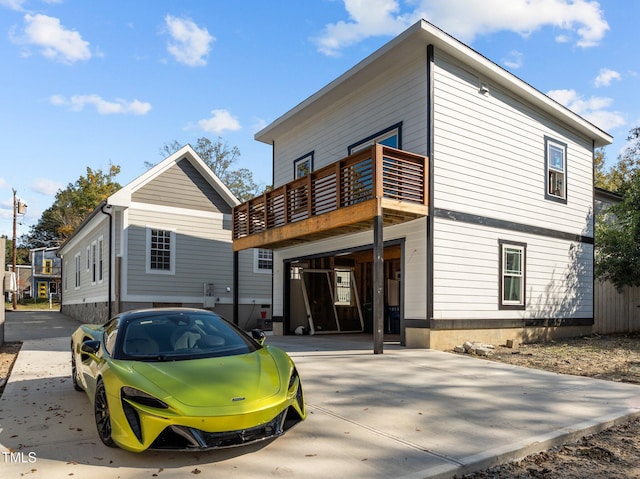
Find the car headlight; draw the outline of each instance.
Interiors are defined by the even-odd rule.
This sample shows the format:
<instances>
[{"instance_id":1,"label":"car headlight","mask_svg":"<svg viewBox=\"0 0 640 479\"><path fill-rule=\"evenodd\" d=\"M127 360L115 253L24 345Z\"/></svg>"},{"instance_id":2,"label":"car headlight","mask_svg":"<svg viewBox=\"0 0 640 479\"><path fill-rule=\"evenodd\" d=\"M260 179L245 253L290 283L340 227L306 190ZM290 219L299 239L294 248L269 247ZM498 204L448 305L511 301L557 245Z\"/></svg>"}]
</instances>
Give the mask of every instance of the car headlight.
<instances>
[{"instance_id":1,"label":"car headlight","mask_svg":"<svg viewBox=\"0 0 640 479\"><path fill-rule=\"evenodd\" d=\"M149 394L135 388L127 386L122 388L122 398L145 406L157 408L162 409L167 409L168 405L162 401Z\"/></svg>"}]
</instances>

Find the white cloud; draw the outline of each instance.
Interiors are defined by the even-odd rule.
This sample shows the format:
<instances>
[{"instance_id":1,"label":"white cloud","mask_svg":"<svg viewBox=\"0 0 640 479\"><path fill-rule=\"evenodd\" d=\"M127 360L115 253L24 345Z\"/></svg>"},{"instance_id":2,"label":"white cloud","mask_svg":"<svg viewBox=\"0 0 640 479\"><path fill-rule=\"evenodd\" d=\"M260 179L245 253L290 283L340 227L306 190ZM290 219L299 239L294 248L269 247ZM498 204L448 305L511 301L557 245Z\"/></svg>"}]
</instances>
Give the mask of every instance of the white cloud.
<instances>
[{"instance_id":1,"label":"white cloud","mask_svg":"<svg viewBox=\"0 0 640 479\"><path fill-rule=\"evenodd\" d=\"M604 68L600 70L598 75L593 82L596 87L606 86L610 86L612 80L620 80L621 76L619 72Z\"/></svg>"},{"instance_id":2,"label":"white cloud","mask_svg":"<svg viewBox=\"0 0 640 479\"><path fill-rule=\"evenodd\" d=\"M210 51L212 43L215 41L215 37L211 36L206 28L200 28L192 21L188 19L174 17L166 14L165 21L168 32L172 40L167 45L167 51L179 62L191 66L203 66L207 64L206 57Z\"/></svg>"},{"instance_id":3,"label":"white cloud","mask_svg":"<svg viewBox=\"0 0 640 479\"><path fill-rule=\"evenodd\" d=\"M198 126L205 131L211 133L219 134L225 131L236 131L241 129L239 121L231 115L229 111L222 109L215 109L211 111L211 117L206 119L198 120Z\"/></svg>"},{"instance_id":4,"label":"white cloud","mask_svg":"<svg viewBox=\"0 0 640 479\"><path fill-rule=\"evenodd\" d=\"M30 188L34 192L49 196L54 195L62 188L61 184L45 178L35 178L32 183Z\"/></svg>"},{"instance_id":5,"label":"white cloud","mask_svg":"<svg viewBox=\"0 0 640 479\"><path fill-rule=\"evenodd\" d=\"M129 101L118 99L111 101L104 100L98 95L93 94L91 95L75 95L69 98L59 95L53 95L50 99L51 104L58 106L66 106L72 111L82 111L86 105L93 105L98 113L102 115L117 114L146 115L152 108L150 103L140 101L136 99Z\"/></svg>"},{"instance_id":6,"label":"white cloud","mask_svg":"<svg viewBox=\"0 0 640 479\"><path fill-rule=\"evenodd\" d=\"M422 17L463 41L471 42L476 36L506 30L526 36L543 27L550 26L564 31L556 35L556 41L565 42L577 35L576 45L580 47L596 46L604 36L609 27L597 2L588 0L482 0L446 0L343 0L350 20L326 25L322 34L314 39L320 51L327 55L338 55L341 49L373 36L397 34Z\"/></svg>"},{"instance_id":7,"label":"white cloud","mask_svg":"<svg viewBox=\"0 0 640 479\"><path fill-rule=\"evenodd\" d=\"M16 11L22 11L24 10L23 5L26 1L27 0L0 0L0 6L2 6L10 9Z\"/></svg>"},{"instance_id":8,"label":"white cloud","mask_svg":"<svg viewBox=\"0 0 640 479\"><path fill-rule=\"evenodd\" d=\"M2 189L9 188L9 184L7 182L4 178L0 178L0 189Z\"/></svg>"},{"instance_id":9,"label":"white cloud","mask_svg":"<svg viewBox=\"0 0 640 479\"><path fill-rule=\"evenodd\" d=\"M25 25L24 30L22 35L18 36L12 33L10 38L15 44L29 45L33 45L41 48L41 52L46 58L66 64L71 64L78 61L90 59L92 55L89 46L89 42L85 41L77 31L67 29L61 25L60 19L40 14L32 15L27 13L24 17Z\"/></svg>"},{"instance_id":10,"label":"white cloud","mask_svg":"<svg viewBox=\"0 0 640 479\"><path fill-rule=\"evenodd\" d=\"M507 67L513 69L518 69L522 67L523 63L523 53L515 50L509 52L508 57L503 60L503 64Z\"/></svg>"},{"instance_id":11,"label":"white cloud","mask_svg":"<svg viewBox=\"0 0 640 479\"><path fill-rule=\"evenodd\" d=\"M608 109L614 101L610 98L602 97L593 97L585 99L574 90L562 89L564 90L553 90L548 92L547 95L600 128L607 131L623 126L626 122L622 114L617 111L612 111Z\"/></svg>"}]
</instances>

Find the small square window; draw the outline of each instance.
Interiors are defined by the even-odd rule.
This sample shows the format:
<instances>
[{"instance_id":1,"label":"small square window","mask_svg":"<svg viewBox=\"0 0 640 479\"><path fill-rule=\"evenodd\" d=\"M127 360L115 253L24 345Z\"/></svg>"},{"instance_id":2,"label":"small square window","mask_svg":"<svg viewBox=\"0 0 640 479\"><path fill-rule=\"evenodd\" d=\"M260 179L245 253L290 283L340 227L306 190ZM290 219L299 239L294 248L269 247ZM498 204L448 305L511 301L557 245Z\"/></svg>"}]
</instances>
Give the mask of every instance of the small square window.
<instances>
[{"instance_id":1,"label":"small square window","mask_svg":"<svg viewBox=\"0 0 640 479\"><path fill-rule=\"evenodd\" d=\"M254 249L254 273L271 273L273 266L273 251L266 249Z\"/></svg>"},{"instance_id":2,"label":"small square window","mask_svg":"<svg viewBox=\"0 0 640 479\"><path fill-rule=\"evenodd\" d=\"M295 160L294 161L294 179L302 178L307 175L313 171L313 156L315 155L311 152Z\"/></svg>"}]
</instances>

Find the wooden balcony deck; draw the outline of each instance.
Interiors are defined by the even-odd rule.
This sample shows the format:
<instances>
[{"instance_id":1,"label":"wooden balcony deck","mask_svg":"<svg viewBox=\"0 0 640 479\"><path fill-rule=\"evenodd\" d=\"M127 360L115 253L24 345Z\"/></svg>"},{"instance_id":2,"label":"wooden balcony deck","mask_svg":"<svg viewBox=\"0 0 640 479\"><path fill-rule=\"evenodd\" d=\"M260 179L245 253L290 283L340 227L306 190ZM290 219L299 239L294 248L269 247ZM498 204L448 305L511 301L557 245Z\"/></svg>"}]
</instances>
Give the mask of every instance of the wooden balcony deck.
<instances>
[{"instance_id":1,"label":"wooden balcony deck","mask_svg":"<svg viewBox=\"0 0 640 479\"><path fill-rule=\"evenodd\" d=\"M428 158L423 156L377 144L370 149L361 151L237 206L233 209L233 250L237 251L254 247L274 249L370 229L376 216L382 216L384 226L405 222L428 215Z\"/></svg>"}]
</instances>

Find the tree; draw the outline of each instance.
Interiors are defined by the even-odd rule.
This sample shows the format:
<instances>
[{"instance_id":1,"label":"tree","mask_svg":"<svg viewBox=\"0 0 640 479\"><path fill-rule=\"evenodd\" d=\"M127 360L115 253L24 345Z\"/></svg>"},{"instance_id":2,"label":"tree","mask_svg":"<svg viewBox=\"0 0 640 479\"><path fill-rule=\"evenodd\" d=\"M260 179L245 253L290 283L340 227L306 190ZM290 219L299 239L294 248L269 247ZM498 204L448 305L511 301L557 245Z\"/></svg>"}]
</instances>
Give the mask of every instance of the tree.
<instances>
[{"instance_id":1,"label":"tree","mask_svg":"<svg viewBox=\"0 0 640 479\"><path fill-rule=\"evenodd\" d=\"M16 265L26 265L30 264L30 253L29 249L22 246L18 245L16 249ZM8 238L5 234L0 237L5 239L5 265L12 265L13 259L13 239Z\"/></svg>"},{"instance_id":2,"label":"tree","mask_svg":"<svg viewBox=\"0 0 640 479\"><path fill-rule=\"evenodd\" d=\"M608 208L607 212L609 219L600 217L596 224L596 242L597 248L595 274L600 280L612 282L619 291L624 286L640 286L640 172L636 173L626 185L622 201Z\"/></svg>"},{"instance_id":3,"label":"tree","mask_svg":"<svg viewBox=\"0 0 640 479\"><path fill-rule=\"evenodd\" d=\"M22 238L23 243L30 248L58 246L68 238L88 215L105 199L120 189L122 187L114 180L120 171L120 166L111 165L107 174L101 170L93 170L87 166L86 176L82 176L74 183L69 183L65 189L57 192L53 205L44 211L37 224L31 227L29 234Z\"/></svg>"},{"instance_id":4,"label":"tree","mask_svg":"<svg viewBox=\"0 0 640 479\"><path fill-rule=\"evenodd\" d=\"M612 167L609 172L604 173L601 180L605 188L622 194L622 201L610 207L598 216L595 229L597 250L596 257L595 274L598 279L605 281L611 281L619 290L624 286L640 286L640 128L633 128L627 138L630 142L626 149L618 158L617 164ZM598 164L596 161L596 172Z\"/></svg>"},{"instance_id":5,"label":"tree","mask_svg":"<svg viewBox=\"0 0 640 479\"><path fill-rule=\"evenodd\" d=\"M203 161L212 171L232 192L241 202L246 201L259 194L259 187L255 182L253 178L253 174L248 168L242 168L233 170L231 167L240 157L240 150L235 146L230 148L227 143L222 141L220 136L215 143L205 137L198 138L193 149ZM160 149L160 153L163 157L167 157L179 150L182 146L178 141L174 140L166 143ZM148 162L144 165L148 167L154 166Z\"/></svg>"},{"instance_id":6,"label":"tree","mask_svg":"<svg viewBox=\"0 0 640 479\"><path fill-rule=\"evenodd\" d=\"M630 184L634 175L640 168L640 126L630 130L627 140L629 142L623 153L619 156L616 164L607 171L604 170L605 157L602 149L596 151L595 160L595 170L594 174L595 182L595 186L611 191L623 193L628 184Z\"/></svg>"}]
</instances>

